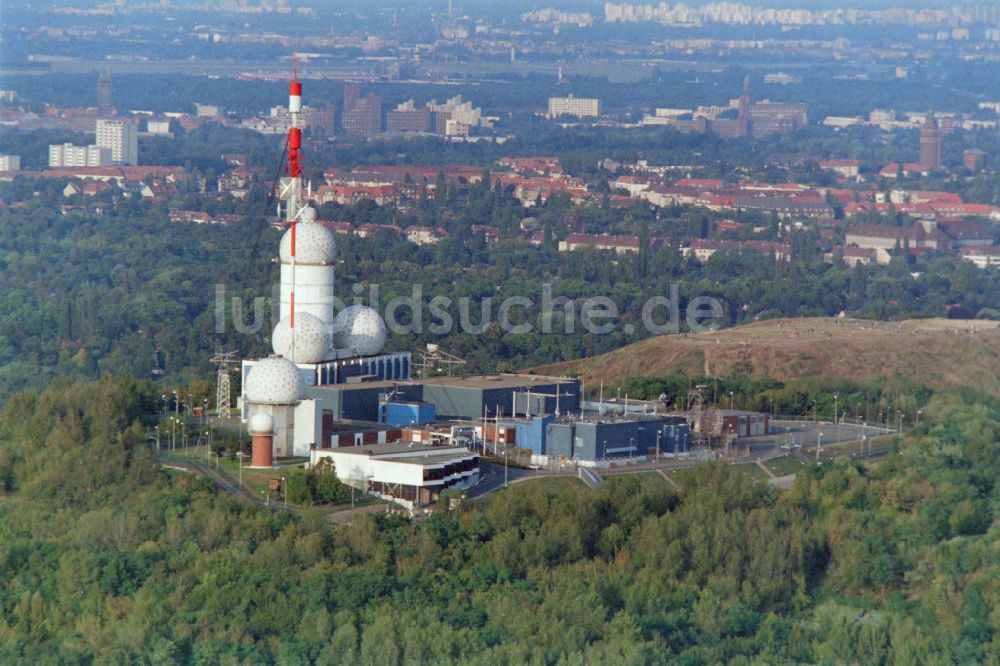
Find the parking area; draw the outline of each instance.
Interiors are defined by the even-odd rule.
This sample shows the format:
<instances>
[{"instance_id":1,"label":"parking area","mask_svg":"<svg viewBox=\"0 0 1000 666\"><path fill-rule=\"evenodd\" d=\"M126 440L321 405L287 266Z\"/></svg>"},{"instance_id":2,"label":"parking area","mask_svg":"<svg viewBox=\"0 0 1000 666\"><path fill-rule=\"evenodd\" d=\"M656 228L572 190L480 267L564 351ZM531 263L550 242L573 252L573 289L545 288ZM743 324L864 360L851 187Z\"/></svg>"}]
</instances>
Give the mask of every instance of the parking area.
<instances>
[{"instance_id":1,"label":"parking area","mask_svg":"<svg viewBox=\"0 0 1000 666\"><path fill-rule=\"evenodd\" d=\"M833 444L845 445L856 442L859 446L870 440L896 433L893 429L868 425L842 422L838 423L820 421L786 420L771 420L771 434L741 439L742 443L749 443L753 452L778 449L791 452L802 451L814 451Z\"/></svg>"}]
</instances>

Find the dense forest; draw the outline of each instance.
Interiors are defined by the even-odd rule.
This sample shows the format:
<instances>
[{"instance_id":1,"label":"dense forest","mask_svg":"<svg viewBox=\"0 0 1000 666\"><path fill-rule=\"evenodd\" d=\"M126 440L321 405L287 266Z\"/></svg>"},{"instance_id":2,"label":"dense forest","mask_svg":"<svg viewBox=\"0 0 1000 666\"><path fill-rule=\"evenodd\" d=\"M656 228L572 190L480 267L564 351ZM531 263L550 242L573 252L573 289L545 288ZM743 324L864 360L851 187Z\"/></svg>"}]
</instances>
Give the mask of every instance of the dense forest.
<instances>
[{"instance_id":1,"label":"dense forest","mask_svg":"<svg viewBox=\"0 0 1000 666\"><path fill-rule=\"evenodd\" d=\"M272 512L217 495L210 483L158 469L146 447L144 426L155 421L159 393L147 382L104 380L95 384L58 383L45 391L14 396L0 419L0 661L12 662L350 663L354 664L451 663L986 663L1000 653L1000 571L996 554L1000 409L960 395L936 395L924 406L925 419L898 442L899 452L873 467L843 460L805 469L789 491L774 491L723 465L702 465L671 487L656 475L615 478L597 489L550 481L519 484L484 503L463 503L417 524L387 516L367 516L348 528L333 528L319 514Z\"/></svg>"}]
</instances>

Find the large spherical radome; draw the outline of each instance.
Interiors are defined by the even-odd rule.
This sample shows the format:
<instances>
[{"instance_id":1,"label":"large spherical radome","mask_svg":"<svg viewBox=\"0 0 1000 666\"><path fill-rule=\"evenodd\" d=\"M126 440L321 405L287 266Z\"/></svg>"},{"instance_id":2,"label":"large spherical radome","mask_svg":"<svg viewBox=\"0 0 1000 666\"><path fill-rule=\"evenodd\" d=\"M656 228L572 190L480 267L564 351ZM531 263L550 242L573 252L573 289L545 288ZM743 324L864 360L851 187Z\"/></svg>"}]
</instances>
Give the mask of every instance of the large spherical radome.
<instances>
[{"instance_id":1,"label":"large spherical radome","mask_svg":"<svg viewBox=\"0 0 1000 666\"><path fill-rule=\"evenodd\" d=\"M332 327L334 345L336 349L346 349L358 355L367 356L378 354L384 347L387 335L385 324L378 312L370 307L359 305L352 305L341 311L334 320Z\"/></svg>"},{"instance_id":2,"label":"large spherical radome","mask_svg":"<svg viewBox=\"0 0 1000 666\"><path fill-rule=\"evenodd\" d=\"M295 225L296 263L302 265L329 265L334 263L336 258L336 244L334 236L331 231L321 224L313 222L300 222ZM292 261L291 250L291 241L292 231L290 227L282 237L279 249L280 262L289 265Z\"/></svg>"},{"instance_id":3,"label":"large spherical radome","mask_svg":"<svg viewBox=\"0 0 1000 666\"><path fill-rule=\"evenodd\" d=\"M274 417L265 412L258 412L249 420L249 432L252 434L272 434L274 431Z\"/></svg>"},{"instance_id":4,"label":"large spherical radome","mask_svg":"<svg viewBox=\"0 0 1000 666\"><path fill-rule=\"evenodd\" d=\"M290 318L282 319L275 327L272 333L272 347L275 353L285 357L296 363L317 363L326 359L329 346L329 337L324 323L314 315L303 312L295 314L294 345L293 351L293 330L290 326Z\"/></svg>"},{"instance_id":5,"label":"large spherical radome","mask_svg":"<svg viewBox=\"0 0 1000 666\"><path fill-rule=\"evenodd\" d=\"M245 394L248 402L260 404L293 404L299 401L304 393L304 386L296 365L286 358L279 356L271 356L257 362L249 369L245 382Z\"/></svg>"}]
</instances>

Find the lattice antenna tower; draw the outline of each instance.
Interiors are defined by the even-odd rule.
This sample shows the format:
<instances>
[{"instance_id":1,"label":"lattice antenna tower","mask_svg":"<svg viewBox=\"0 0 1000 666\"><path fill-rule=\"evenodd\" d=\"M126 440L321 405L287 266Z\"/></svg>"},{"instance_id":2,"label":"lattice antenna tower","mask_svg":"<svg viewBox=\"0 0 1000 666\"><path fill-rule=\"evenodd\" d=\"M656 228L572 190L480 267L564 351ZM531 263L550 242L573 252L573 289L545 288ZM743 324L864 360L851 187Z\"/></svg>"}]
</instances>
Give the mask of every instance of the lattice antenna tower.
<instances>
[{"instance_id":1,"label":"lattice antenna tower","mask_svg":"<svg viewBox=\"0 0 1000 666\"><path fill-rule=\"evenodd\" d=\"M419 368L421 377L426 378L429 369L434 370L440 370L441 366L447 367L447 373L450 377L454 365L465 365L466 361L456 356L443 351L436 344L428 343L425 350L419 350L416 352L417 358L414 364L414 368Z\"/></svg>"},{"instance_id":2,"label":"lattice antenna tower","mask_svg":"<svg viewBox=\"0 0 1000 666\"><path fill-rule=\"evenodd\" d=\"M214 365L218 366L217 377L217 386L216 407L218 416L228 418L231 410L231 384L230 373L239 366L238 352L217 350L211 361Z\"/></svg>"}]
</instances>

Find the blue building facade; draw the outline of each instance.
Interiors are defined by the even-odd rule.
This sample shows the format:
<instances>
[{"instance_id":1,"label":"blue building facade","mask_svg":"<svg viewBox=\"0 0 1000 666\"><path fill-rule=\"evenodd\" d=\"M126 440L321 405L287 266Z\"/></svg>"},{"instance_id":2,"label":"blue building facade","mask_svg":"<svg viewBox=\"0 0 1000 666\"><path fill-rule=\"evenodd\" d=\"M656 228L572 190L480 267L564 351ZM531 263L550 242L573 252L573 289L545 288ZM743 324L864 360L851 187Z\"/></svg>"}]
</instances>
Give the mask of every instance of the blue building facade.
<instances>
[{"instance_id":1,"label":"blue building facade","mask_svg":"<svg viewBox=\"0 0 1000 666\"><path fill-rule=\"evenodd\" d=\"M688 451L690 444L690 427L685 418L677 416L661 416L611 421L593 420L558 420L551 416L501 421L501 425L515 428L515 445L522 449L530 449L533 455L595 462L610 459L675 455Z\"/></svg>"},{"instance_id":2,"label":"blue building facade","mask_svg":"<svg viewBox=\"0 0 1000 666\"><path fill-rule=\"evenodd\" d=\"M436 410L433 404L422 402L381 402L379 406L379 422L390 425L401 426L414 426L432 423L436 418Z\"/></svg>"}]
</instances>

